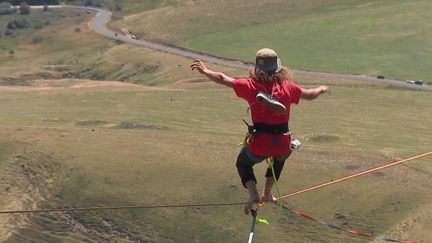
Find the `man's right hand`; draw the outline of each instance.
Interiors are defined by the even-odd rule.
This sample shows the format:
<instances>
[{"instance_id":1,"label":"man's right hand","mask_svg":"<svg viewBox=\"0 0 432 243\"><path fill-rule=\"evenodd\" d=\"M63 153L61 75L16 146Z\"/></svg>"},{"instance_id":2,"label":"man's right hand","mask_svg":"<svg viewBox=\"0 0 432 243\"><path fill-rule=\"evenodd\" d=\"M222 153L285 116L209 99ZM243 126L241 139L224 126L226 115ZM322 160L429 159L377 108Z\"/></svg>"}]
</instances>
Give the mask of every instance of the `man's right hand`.
<instances>
[{"instance_id":1,"label":"man's right hand","mask_svg":"<svg viewBox=\"0 0 432 243\"><path fill-rule=\"evenodd\" d=\"M192 70L196 69L197 70L201 73L205 73L206 68L207 69L205 65L201 60L197 59L195 59L192 64L191 67Z\"/></svg>"}]
</instances>

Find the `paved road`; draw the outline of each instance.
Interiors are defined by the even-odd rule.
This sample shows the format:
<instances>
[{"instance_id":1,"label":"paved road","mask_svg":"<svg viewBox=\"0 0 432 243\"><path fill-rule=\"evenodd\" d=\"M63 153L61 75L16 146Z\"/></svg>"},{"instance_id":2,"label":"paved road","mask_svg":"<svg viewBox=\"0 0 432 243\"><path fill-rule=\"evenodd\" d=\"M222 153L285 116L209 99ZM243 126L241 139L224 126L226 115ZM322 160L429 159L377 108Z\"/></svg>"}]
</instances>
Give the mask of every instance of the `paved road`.
<instances>
[{"instance_id":1,"label":"paved road","mask_svg":"<svg viewBox=\"0 0 432 243\"><path fill-rule=\"evenodd\" d=\"M182 48L144 40L133 39L131 35L126 35L122 33L116 33L105 26L111 19L112 13L109 11L97 8L76 6L60 5L55 7L65 7L97 12L97 14L88 25L96 32L109 38L149 48L160 51L185 57L193 59L200 59L204 61L236 68L242 68L246 69L252 66L253 64L244 62L239 60L233 60L194 51ZM322 77L326 77L338 79L363 80L364 81L378 82L394 86L421 90L432 91L432 85L420 85L408 84L402 81L387 79L380 79L364 75L342 74L338 73L318 72L294 70L295 74Z\"/></svg>"}]
</instances>

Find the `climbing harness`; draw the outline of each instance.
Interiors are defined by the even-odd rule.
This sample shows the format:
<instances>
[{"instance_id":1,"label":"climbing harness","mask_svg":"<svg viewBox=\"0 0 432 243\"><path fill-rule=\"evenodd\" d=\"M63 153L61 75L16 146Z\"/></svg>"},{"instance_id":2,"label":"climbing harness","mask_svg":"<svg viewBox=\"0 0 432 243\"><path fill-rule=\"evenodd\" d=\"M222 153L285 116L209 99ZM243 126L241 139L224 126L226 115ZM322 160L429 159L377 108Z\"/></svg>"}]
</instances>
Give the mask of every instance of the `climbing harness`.
<instances>
[{"instance_id":1,"label":"climbing harness","mask_svg":"<svg viewBox=\"0 0 432 243\"><path fill-rule=\"evenodd\" d=\"M243 118L243 121L246 125L248 128L248 133L253 134L257 133L258 132L263 132L276 135L279 134L286 133L290 131L289 127L287 123L276 124L272 125L263 123L258 123L253 125L249 125Z\"/></svg>"},{"instance_id":2,"label":"climbing harness","mask_svg":"<svg viewBox=\"0 0 432 243\"><path fill-rule=\"evenodd\" d=\"M241 145L245 145L252 141L252 140L254 136L257 132L262 132L275 135L288 133L290 134L292 133L290 128L289 127L288 123L274 124L257 123L257 124L250 125L246 120L242 119L245 124L246 124L247 128L247 132L244 139L242 143L238 144ZM300 147L301 143L301 142L297 140L296 139L295 144L291 143L291 148L296 148Z\"/></svg>"}]
</instances>

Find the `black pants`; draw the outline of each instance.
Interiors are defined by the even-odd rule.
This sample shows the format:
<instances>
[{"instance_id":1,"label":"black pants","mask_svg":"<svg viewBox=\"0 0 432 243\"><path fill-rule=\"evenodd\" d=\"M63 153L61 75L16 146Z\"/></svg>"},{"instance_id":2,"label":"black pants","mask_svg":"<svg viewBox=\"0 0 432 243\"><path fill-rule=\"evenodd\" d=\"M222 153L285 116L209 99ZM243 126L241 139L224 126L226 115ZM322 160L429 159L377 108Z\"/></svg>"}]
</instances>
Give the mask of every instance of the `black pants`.
<instances>
[{"instance_id":1,"label":"black pants","mask_svg":"<svg viewBox=\"0 0 432 243\"><path fill-rule=\"evenodd\" d=\"M262 160L256 162L250 159L246 151L246 149L242 149L238 156L236 163L236 166L243 185L245 187L245 183L250 180L254 180L256 184L257 182L253 169L253 166L256 164L261 162ZM278 158L274 159L273 168L275 173L275 177L277 181L279 178L285 163L286 159L276 159ZM273 177L271 166L269 165L266 172L265 177Z\"/></svg>"}]
</instances>

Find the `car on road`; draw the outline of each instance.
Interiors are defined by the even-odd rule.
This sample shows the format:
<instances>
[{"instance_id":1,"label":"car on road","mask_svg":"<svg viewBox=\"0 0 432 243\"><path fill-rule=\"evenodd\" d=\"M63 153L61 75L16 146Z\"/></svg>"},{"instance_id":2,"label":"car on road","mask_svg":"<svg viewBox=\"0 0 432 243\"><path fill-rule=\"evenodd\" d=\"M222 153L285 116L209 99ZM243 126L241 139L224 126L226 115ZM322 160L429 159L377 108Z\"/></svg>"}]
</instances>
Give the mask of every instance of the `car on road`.
<instances>
[{"instance_id":1,"label":"car on road","mask_svg":"<svg viewBox=\"0 0 432 243\"><path fill-rule=\"evenodd\" d=\"M415 84L414 80L406 80L406 83L409 84Z\"/></svg>"},{"instance_id":2,"label":"car on road","mask_svg":"<svg viewBox=\"0 0 432 243\"><path fill-rule=\"evenodd\" d=\"M423 81L421 80L406 80L406 83L410 84L423 85Z\"/></svg>"},{"instance_id":3,"label":"car on road","mask_svg":"<svg viewBox=\"0 0 432 243\"><path fill-rule=\"evenodd\" d=\"M136 36L135 35L131 35L131 37L132 39L136 39Z\"/></svg>"}]
</instances>

